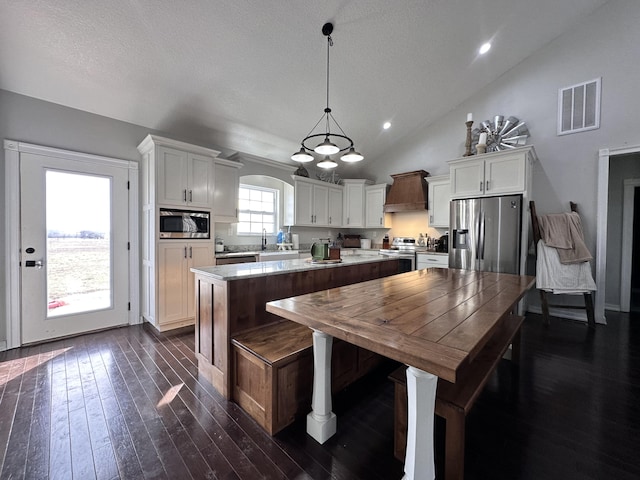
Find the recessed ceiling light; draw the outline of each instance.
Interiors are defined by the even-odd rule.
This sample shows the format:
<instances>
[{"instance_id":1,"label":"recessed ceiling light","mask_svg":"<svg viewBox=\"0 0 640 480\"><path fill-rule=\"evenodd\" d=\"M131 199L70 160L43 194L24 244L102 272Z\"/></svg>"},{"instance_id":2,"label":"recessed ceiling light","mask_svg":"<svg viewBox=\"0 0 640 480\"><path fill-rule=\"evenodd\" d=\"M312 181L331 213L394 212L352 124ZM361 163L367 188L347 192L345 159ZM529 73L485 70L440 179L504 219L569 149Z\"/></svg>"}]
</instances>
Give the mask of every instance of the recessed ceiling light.
<instances>
[{"instance_id":1,"label":"recessed ceiling light","mask_svg":"<svg viewBox=\"0 0 640 480\"><path fill-rule=\"evenodd\" d=\"M388 129L391 127L391 123L389 122L385 122L383 125L383 129L387 130Z\"/></svg>"},{"instance_id":2,"label":"recessed ceiling light","mask_svg":"<svg viewBox=\"0 0 640 480\"><path fill-rule=\"evenodd\" d=\"M480 54L484 54L488 52L489 51L491 47L491 43L487 42L488 43L485 43L480 47L479 52Z\"/></svg>"}]
</instances>

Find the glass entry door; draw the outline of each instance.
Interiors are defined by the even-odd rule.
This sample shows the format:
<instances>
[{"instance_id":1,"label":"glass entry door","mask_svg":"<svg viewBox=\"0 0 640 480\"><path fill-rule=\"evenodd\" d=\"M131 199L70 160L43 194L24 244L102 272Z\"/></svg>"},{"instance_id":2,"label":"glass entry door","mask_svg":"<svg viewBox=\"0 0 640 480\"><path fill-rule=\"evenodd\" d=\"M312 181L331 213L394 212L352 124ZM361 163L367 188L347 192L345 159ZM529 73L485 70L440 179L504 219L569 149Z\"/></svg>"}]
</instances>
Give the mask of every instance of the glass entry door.
<instances>
[{"instance_id":1,"label":"glass entry door","mask_svg":"<svg viewBox=\"0 0 640 480\"><path fill-rule=\"evenodd\" d=\"M23 153L20 164L21 186L21 242L22 342L27 343L81 333L128 323L128 192L127 187L128 169L119 167Z\"/></svg>"}]
</instances>

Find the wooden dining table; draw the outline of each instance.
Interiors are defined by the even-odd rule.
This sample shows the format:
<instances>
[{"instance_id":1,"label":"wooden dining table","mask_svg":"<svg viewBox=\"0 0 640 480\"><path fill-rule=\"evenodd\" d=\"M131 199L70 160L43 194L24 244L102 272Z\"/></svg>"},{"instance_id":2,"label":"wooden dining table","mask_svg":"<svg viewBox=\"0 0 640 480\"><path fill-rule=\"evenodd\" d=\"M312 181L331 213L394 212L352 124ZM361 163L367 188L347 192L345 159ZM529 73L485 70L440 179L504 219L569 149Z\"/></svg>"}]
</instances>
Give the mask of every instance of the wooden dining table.
<instances>
[{"instance_id":1,"label":"wooden dining table","mask_svg":"<svg viewBox=\"0 0 640 480\"><path fill-rule=\"evenodd\" d=\"M535 277L451 269L429 268L346 286L269 302L265 309L284 318L307 326L313 330L314 376L312 410L307 417L307 433L322 444L337 432L337 417L332 411L331 394L331 356L333 337L341 339L407 365L408 424L407 443L404 470L406 480L435 479L433 431L436 389L438 377L454 384L466 366L472 362L517 307L518 303L535 282Z\"/></svg>"}]
</instances>

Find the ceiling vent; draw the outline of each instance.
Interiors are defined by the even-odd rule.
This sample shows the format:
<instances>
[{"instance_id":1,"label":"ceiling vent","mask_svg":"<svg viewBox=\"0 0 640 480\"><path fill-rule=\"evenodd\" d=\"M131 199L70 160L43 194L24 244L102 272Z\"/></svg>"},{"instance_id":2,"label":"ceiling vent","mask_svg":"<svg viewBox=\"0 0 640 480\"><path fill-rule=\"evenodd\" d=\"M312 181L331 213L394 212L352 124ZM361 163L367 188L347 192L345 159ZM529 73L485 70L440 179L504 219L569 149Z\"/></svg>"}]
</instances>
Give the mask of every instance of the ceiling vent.
<instances>
[{"instance_id":1,"label":"ceiling vent","mask_svg":"<svg viewBox=\"0 0 640 480\"><path fill-rule=\"evenodd\" d=\"M430 173L421 170L406 173L391 175L393 183L386 197L386 201L384 207L384 212L396 212L422 210L426 210L428 207L427 199L428 195L428 186L425 179Z\"/></svg>"},{"instance_id":2,"label":"ceiling vent","mask_svg":"<svg viewBox=\"0 0 640 480\"><path fill-rule=\"evenodd\" d=\"M600 107L601 77L591 81L559 89L558 98L558 119L557 134L562 135L580 132L599 128L600 118Z\"/></svg>"}]
</instances>

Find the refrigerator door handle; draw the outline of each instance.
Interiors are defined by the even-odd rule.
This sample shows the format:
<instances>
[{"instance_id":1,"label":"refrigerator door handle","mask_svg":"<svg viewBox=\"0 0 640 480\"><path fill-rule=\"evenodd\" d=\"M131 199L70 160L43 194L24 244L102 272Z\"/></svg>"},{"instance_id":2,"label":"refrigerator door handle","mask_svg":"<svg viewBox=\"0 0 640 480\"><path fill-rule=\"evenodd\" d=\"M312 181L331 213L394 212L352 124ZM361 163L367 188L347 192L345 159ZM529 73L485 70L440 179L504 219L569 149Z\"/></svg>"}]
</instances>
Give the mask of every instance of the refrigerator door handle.
<instances>
[{"instance_id":1,"label":"refrigerator door handle","mask_svg":"<svg viewBox=\"0 0 640 480\"><path fill-rule=\"evenodd\" d=\"M478 213L475 220L474 238L475 242L475 257L476 261L480 259L479 252L480 254L480 242L481 240L480 235L481 217L481 213Z\"/></svg>"},{"instance_id":2,"label":"refrigerator door handle","mask_svg":"<svg viewBox=\"0 0 640 480\"><path fill-rule=\"evenodd\" d=\"M478 255L480 260L484 260L485 234L485 221L484 212L480 212L480 223L478 231Z\"/></svg>"}]
</instances>

